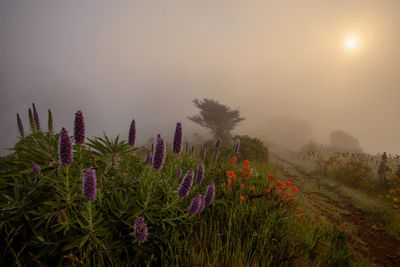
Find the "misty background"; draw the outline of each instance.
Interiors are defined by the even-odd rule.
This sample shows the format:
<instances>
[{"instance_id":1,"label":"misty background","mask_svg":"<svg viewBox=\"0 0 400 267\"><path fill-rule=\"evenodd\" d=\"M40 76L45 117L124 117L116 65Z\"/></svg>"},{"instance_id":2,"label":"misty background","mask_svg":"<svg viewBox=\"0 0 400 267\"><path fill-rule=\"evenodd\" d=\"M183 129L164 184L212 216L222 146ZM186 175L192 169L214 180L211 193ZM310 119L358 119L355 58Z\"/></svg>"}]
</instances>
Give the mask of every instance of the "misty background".
<instances>
[{"instance_id":1,"label":"misty background","mask_svg":"<svg viewBox=\"0 0 400 267\"><path fill-rule=\"evenodd\" d=\"M237 2L227 1L116 1L30 1L0 0L0 148L3 155L17 140L16 112L21 115L26 131L28 127L27 111L33 101L37 106L43 127L47 126L47 109L52 109L56 132L64 126L72 133L75 112L81 108L85 117L88 136L100 136L102 132L127 138L131 119L136 119L138 142L143 144L150 137L160 133L171 139L177 122L182 120L185 137L190 139L195 132L207 136L208 131L188 120L187 116L196 114L197 110L191 101L195 98L211 98L241 111L241 115L246 118L234 132L260 138L266 142L283 143L296 149L310 140L327 144L331 130L342 130L358 139L364 151L375 154L384 151L392 153L400 152L400 33L400 0L376 1L372 0L254 1ZM343 41L348 33L356 33L360 39L360 48L353 53L343 50Z\"/></svg>"}]
</instances>

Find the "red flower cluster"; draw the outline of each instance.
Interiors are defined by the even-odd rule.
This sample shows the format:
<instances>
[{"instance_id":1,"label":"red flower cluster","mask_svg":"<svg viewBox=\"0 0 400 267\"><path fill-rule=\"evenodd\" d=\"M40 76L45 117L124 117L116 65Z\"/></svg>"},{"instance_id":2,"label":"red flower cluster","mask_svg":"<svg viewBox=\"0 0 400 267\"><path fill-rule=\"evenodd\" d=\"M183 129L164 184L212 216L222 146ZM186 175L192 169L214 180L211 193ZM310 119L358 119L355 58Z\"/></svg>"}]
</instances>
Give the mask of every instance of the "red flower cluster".
<instances>
[{"instance_id":1,"label":"red flower cluster","mask_svg":"<svg viewBox=\"0 0 400 267\"><path fill-rule=\"evenodd\" d=\"M274 179L274 175L270 174L268 177L268 183L266 186L266 192L269 193L272 191L275 192L276 196L282 197L282 200L286 201L290 200L294 200L295 195L298 191L298 187L292 184L293 183L289 180L284 181L280 180L276 180L275 184L271 184Z\"/></svg>"},{"instance_id":2,"label":"red flower cluster","mask_svg":"<svg viewBox=\"0 0 400 267\"><path fill-rule=\"evenodd\" d=\"M245 178L250 179L248 178L252 177L252 173L250 171L250 161L248 160L244 160L243 162L241 174L242 177Z\"/></svg>"},{"instance_id":3,"label":"red flower cluster","mask_svg":"<svg viewBox=\"0 0 400 267\"><path fill-rule=\"evenodd\" d=\"M228 178L227 179L227 183L228 191L233 182L237 177L234 171L233 170L229 170L225 172L227 173L226 174Z\"/></svg>"}]
</instances>

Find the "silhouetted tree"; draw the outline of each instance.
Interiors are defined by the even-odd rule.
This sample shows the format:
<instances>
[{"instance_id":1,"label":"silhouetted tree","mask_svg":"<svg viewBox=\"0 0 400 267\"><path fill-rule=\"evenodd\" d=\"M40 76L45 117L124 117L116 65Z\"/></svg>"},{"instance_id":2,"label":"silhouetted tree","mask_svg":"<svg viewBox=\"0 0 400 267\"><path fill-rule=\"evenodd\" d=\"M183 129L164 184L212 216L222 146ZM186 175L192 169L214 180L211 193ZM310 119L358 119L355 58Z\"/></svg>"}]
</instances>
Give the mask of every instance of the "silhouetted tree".
<instances>
[{"instance_id":1,"label":"silhouetted tree","mask_svg":"<svg viewBox=\"0 0 400 267\"><path fill-rule=\"evenodd\" d=\"M196 98L193 102L200 111L198 115L191 116L187 117L194 122L205 128L209 128L215 139L216 138L221 138L225 141L230 142L231 138L231 132L239 123L245 119L245 118L240 117L240 113L239 110L234 110L230 109L227 105L221 104L217 101L210 99L205 98L201 101Z\"/></svg>"},{"instance_id":2,"label":"silhouetted tree","mask_svg":"<svg viewBox=\"0 0 400 267\"><path fill-rule=\"evenodd\" d=\"M360 152L361 150L358 139L340 130L335 131L331 132L330 137L330 144L336 151L351 152Z\"/></svg>"}]
</instances>

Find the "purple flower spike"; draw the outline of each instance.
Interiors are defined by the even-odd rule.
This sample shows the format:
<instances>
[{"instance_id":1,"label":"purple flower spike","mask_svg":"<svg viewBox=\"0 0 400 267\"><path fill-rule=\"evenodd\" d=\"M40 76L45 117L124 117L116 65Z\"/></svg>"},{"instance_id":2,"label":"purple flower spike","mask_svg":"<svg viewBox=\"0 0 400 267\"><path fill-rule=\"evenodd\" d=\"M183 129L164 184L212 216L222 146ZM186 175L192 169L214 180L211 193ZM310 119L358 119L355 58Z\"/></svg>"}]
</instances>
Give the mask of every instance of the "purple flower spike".
<instances>
[{"instance_id":1,"label":"purple flower spike","mask_svg":"<svg viewBox=\"0 0 400 267\"><path fill-rule=\"evenodd\" d=\"M146 154L146 159L145 160L147 164L151 164L152 157L151 152L152 151L148 151L147 156Z\"/></svg>"},{"instance_id":2,"label":"purple flower spike","mask_svg":"<svg viewBox=\"0 0 400 267\"><path fill-rule=\"evenodd\" d=\"M60 134L60 151L59 151L61 162L63 166L70 165L72 161L72 147L71 140L69 136L68 131L64 128L62 128L62 130Z\"/></svg>"},{"instance_id":3,"label":"purple flower spike","mask_svg":"<svg viewBox=\"0 0 400 267\"><path fill-rule=\"evenodd\" d=\"M212 202L214 198L215 193L215 189L214 182L210 183L212 184L209 184L207 189L206 192L204 199L205 203L205 206L209 206Z\"/></svg>"},{"instance_id":4,"label":"purple flower spike","mask_svg":"<svg viewBox=\"0 0 400 267\"><path fill-rule=\"evenodd\" d=\"M178 191L179 199L181 199L185 197L189 192L191 188L193 183L193 179L194 173L192 169L190 169L186 174L183 179L180 186Z\"/></svg>"},{"instance_id":5,"label":"purple flower spike","mask_svg":"<svg viewBox=\"0 0 400 267\"><path fill-rule=\"evenodd\" d=\"M130 145L133 147L135 145L136 135L136 131L135 120L132 120L130 127L128 139L129 146Z\"/></svg>"},{"instance_id":6,"label":"purple flower spike","mask_svg":"<svg viewBox=\"0 0 400 267\"><path fill-rule=\"evenodd\" d=\"M24 137L24 130L23 126L22 121L18 113L17 114L17 121L18 127L21 137Z\"/></svg>"},{"instance_id":7,"label":"purple flower spike","mask_svg":"<svg viewBox=\"0 0 400 267\"><path fill-rule=\"evenodd\" d=\"M196 182L199 186L200 185L204 177L204 164L201 162L200 162L197 169L196 178Z\"/></svg>"},{"instance_id":8,"label":"purple flower spike","mask_svg":"<svg viewBox=\"0 0 400 267\"><path fill-rule=\"evenodd\" d=\"M159 171L162 169L165 159L165 152L166 150L165 143L160 134L158 134L157 137L155 149L153 157L153 166L155 170Z\"/></svg>"},{"instance_id":9,"label":"purple flower spike","mask_svg":"<svg viewBox=\"0 0 400 267\"><path fill-rule=\"evenodd\" d=\"M188 212L190 215L194 215L198 211L201 201L201 195L197 193L195 197L194 197L188 210Z\"/></svg>"},{"instance_id":10,"label":"purple flower spike","mask_svg":"<svg viewBox=\"0 0 400 267\"><path fill-rule=\"evenodd\" d=\"M234 149L234 154L236 155L239 151L240 144L240 140L238 139L237 138Z\"/></svg>"},{"instance_id":11,"label":"purple flower spike","mask_svg":"<svg viewBox=\"0 0 400 267\"><path fill-rule=\"evenodd\" d=\"M88 200L89 201L93 201L95 198L97 192L96 181L95 170L92 168L87 168L89 169L84 169L83 183L82 190L84 198Z\"/></svg>"},{"instance_id":12,"label":"purple flower spike","mask_svg":"<svg viewBox=\"0 0 400 267\"><path fill-rule=\"evenodd\" d=\"M33 160L31 160L32 172L35 174L39 174L40 172L40 166L36 164Z\"/></svg>"},{"instance_id":13,"label":"purple flower spike","mask_svg":"<svg viewBox=\"0 0 400 267\"><path fill-rule=\"evenodd\" d=\"M220 147L222 142L221 138L218 138L215 143L215 150L219 150Z\"/></svg>"},{"instance_id":14,"label":"purple flower spike","mask_svg":"<svg viewBox=\"0 0 400 267\"><path fill-rule=\"evenodd\" d=\"M205 201L203 197L202 196L202 200L200 205L196 213L198 215L202 213L205 207Z\"/></svg>"},{"instance_id":15,"label":"purple flower spike","mask_svg":"<svg viewBox=\"0 0 400 267\"><path fill-rule=\"evenodd\" d=\"M41 128L40 127L40 122L38 113L36 109L35 104L32 103L33 107L33 112L34 120L37 132L38 130L39 132Z\"/></svg>"},{"instance_id":16,"label":"purple flower spike","mask_svg":"<svg viewBox=\"0 0 400 267\"><path fill-rule=\"evenodd\" d=\"M144 221L143 217L139 216L140 217L137 217L134 227L134 236L137 242L141 243L145 241L147 238L147 227Z\"/></svg>"},{"instance_id":17,"label":"purple flower spike","mask_svg":"<svg viewBox=\"0 0 400 267\"><path fill-rule=\"evenodd\" d=\"M180 178L181 178L182 174L182 170L180 166L177 171L177 177Z\"/></svg>"},{"instance_id":18,"label":"purple flower spike","mask_svg":"<svg viewBox=\"0 0 400 267\"><path fill-rule=\"evenodd\" d=\"M78 110L76 114L75 112L74 131L74 135L75 143L78 144L83 144L85 140L85 125L84 118L82 112L83 111Z\"/></svg>"},{"instance_id":19,"label":"purple flower spike","mask_svg":"<svg viewBox=\"0 0 400 267\"><path fill-rule=\"evenodd\" d=\"M178 154L180 154L182 150L183 143L182 130L182 124L179 122L177 122L176 127L173 143L173 153Z\"/></svg>"}]
</instances>

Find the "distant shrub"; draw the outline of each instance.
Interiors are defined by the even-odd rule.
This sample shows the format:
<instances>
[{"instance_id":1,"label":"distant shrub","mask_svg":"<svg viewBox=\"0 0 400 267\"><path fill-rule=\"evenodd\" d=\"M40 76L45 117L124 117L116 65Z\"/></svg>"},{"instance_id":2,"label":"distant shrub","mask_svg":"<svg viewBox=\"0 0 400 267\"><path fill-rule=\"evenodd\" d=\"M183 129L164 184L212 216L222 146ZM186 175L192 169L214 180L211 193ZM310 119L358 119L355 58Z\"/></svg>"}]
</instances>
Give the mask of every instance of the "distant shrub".
<instances>
[{"instance_id":1,"label":"distant shrub","mask_svg":"<svg viewBox=\"0 0 400 267\"><path fill-rule=\"evenodd\" d=\"M373 174L372 169L370 165L372 158L367 155L363 153L335 153L327 159L319 162L319 170L326 174L330 175L334 178L341 181L346 184L351 186L358 187L365 187L370 188L372 184L372 180Z\"/></svg>"},{"instance_id":2,"label":"distant shrub","mask_svg":"<svg viewBox=\"0 0 400 267\"><path fill-rule=\"evenodd\" d=\"M241 159L244 159L252 161L264 162L268 162L268 151L267 147L265 147L262 141L256 138L252 138L247 135L242 135L240 136L235 136L235 139L239 139L240 140L240 144L239 155Z\"/></svg>"}]
</instances>

